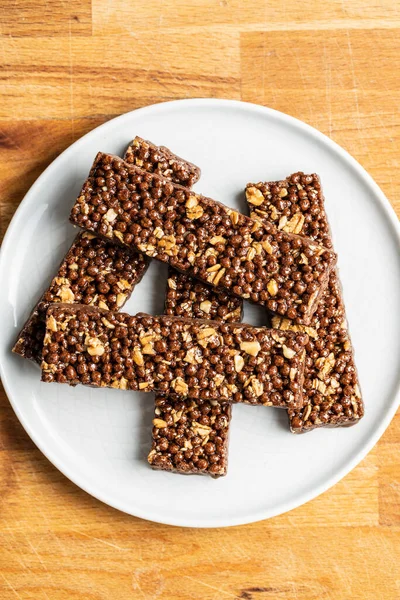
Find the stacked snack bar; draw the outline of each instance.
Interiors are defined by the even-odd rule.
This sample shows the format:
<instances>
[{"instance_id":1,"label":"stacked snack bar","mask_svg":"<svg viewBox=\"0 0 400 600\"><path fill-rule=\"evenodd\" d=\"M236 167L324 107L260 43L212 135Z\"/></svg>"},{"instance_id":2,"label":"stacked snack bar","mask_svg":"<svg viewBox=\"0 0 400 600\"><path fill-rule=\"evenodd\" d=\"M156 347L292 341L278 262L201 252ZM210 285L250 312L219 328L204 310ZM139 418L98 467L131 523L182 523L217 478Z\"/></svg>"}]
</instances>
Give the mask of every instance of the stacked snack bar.
<instances>
[{"instance_id":1,"label":"stacked snack bar","mask_svg":"<svg viewBox=\"0 0 400 600\"><path fill-rule=\"evenodd\" d=\"M224 476L227 472L229 431L231 416L231 402L222 400L197 399L177 400L169 396L158 395L156 399L152 444L148 459L153 468L189 474L208 474L214 477ZM229 322L240 322L242 315L242 300L229 296L224 292L219 292L170 268L168 278L165 305L165 311L167 315L191 318L209 318ZM189 364L188 369L196 371Z\"/></svg>"},{"instance_id":2,"label":"stacked snack bar","mask_svg":"<svg viewBox=\"0 0 400 600\"><path fill-rule=\"evenodd\" d=\"M138 136L130 144L123 159L99 152L71 213L70 222L86 230L77 236L49 287L24 325L13 351L42 364L42 381L156 392L152 444L148 459L154 469L221 476L227 473L229 431L232 402L287 408L292 432L299 433L323 426L352 425L364 414L338 274L334 268L336 261L319 176L297 173L280 182L247 184L246 195L251 211L250 218L189 189L200 177L200 168ZM119 312L146 270L149 256L170 264L164 316L130 315ZM241 324L243 298L264 306L272 313L272 330Z\"/></svg>"},{"instance_id":3,"label":"stacked snack bar","mask_svg":"<svg viewBox=\"0 0 400 600\"><path fill-rule=\"evenodd\" d=\"M300 410L289 410L290 427L293 432L299 433L323 426L345 426L357 423L364 413L364 406L362 401L351 341L348 331L343 297L337 270L329 275L329 283L311 320L309 326L298 325L287 319L277 316L272 317L272 325L285 331L289 330L308 333L309 341L306 347L306 361L303 391L304 405ZM246 185L246 195L252 217L273 223L281 230L307 236L316 242L329 248L333 247L330 230L324 206L324 200L319 176L296 173L281 181Z\"/></svg>"},{"instance_id":4,"label":"stacked snack bar","mask_svg":"<svg viewBox=\"0 0 400 600\"><path fill-rule=\"evenodd\" d=\"M18 336L13 352L39 363L41 362L45 327L46 312L51 303L78 303L97 306L104 309L119 310L129 298L136 284L140 281L148 266L148 260L140 254L132 253L125 249L104 241L87 232L83 232L77 236L45 293L41 297Z\"/></svg>"},{"instance_id":5,"label":"stacked snack bar","mask_svg":"<svg viewBox=\"0 0 400 600\"><path fill-rule=\"evenodd\" d=\"M304 369L304 346L308 338L305 334L250 326L243 324L185 319L179 317L139 315L134 316L102 310L97 307L72 304L53 304L48 309L43 350L42 381L136 390L155 391L184 398L226 400L295 409L302 406L302 389Z\"/></svg>"},{"instance_id":6,"label":"stacked snack bar","mask_svg":"<svg viewBox=\"0 0 400 600\"><path fill-rule=\"evenodd\" d=\"M183 473L207 473L214 477L225 475L227 470L229 429L231 416L231 403L226 401L193 399L177 400L170 396L158 395L155 402L152 437L152 447L147 460L154 468ZM241 320L242 301L228 296L225 292L217 292L209 287L170 268L168 278L165 305L165 315L191 318L218 319L233 322ZM150 172L154 172L186 187L191 187L199 178L201 169L174 155L166 148L158 148L149 142L136 137L130 145L125 156L125 160ZM165 150L164 158L160 161L160 150Z\"/></svg>"},{"instance_id":7,"label":"stacked snack bar","mask_svg":"<svg viewBox=\"0 0 400 600\"><path fill-rule=\"evenodd\" d=\"M337 260L334 253L303 237L280 231L270 223L263 225L209 198L203 197L166 179L144 171L114 156L99 153L71 213L71 222L87 230L169 264L178 270L231 294L268 307L272 312L304 324L308 324L317 306L320 295L327 285L329 274Z\"/></svg>"},{"instance_id":8,"label":"stacked snack bar","mask_svg":"<svg viewBox=\"0 0 400 600\"><path fill-rule=\"evenodd\" d=\"M153 468L184 473L206 473L214 477L225 475L227 470L229 429L231 416L231 404L227 401L193 399L177 400L170 396L158 395L155 402L152 437L152 447L147 459ZM225 292L218 292L203 284L170 268L167 286L165 308L165 315L205 319L217 319L232 322L241 321L242 301L228 296ZM154 172L186 187L191 187L200 177L200 168L172 154L168 149L158 148L149 142L136 137L130 145L125 156L125 160L150 172ZM160 153L164 149L164 156L160 161Z\"/></svg>"}]
</instances>

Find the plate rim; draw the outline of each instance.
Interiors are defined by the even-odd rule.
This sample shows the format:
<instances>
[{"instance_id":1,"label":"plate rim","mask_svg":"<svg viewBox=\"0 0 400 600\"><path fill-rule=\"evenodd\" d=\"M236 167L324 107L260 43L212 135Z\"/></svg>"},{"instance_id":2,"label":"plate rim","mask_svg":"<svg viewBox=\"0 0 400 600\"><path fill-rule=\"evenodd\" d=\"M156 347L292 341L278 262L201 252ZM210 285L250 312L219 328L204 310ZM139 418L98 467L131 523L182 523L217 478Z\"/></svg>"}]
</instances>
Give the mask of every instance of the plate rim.
<instances>
[{"instance_id":1,"label":"plate rim","mask_svg":"<svg viewBox=\"0 0 400 600\"><path fill-rule=\"evenodd\" d=\"M166 525L201 528L225 527L243 525L268 519L292 510L314 499L332 487L342 479L360 463L375 445L388 427L400 404L400 381L393 392L391 402L373 434L370 438L346 464L324 482L309 491L305 491L294 499L281 503L277 510L265 509L239 517L208 518L196 522L196 518L165 518L155 509L150 508L145 511L136 508L134 513L126 500L125 504L94 489L81 478L80 474L75 472L58 457L57 446L53 449L42 440L18 406L18 402L12 398L11 389L0 354L0 372L7 397L19 421L31 439L46 458L76 486L107 505L133 516ZM375 181L354 157L329 137L305 122L275 109L252 103L238 100L206 98L190 98L157 103L132 110L117 116L94 128L73 143L56 157L39 176L27 192L15 212L8 226L4 237L0 254L0 280L4 269L4 256L7 252L14 231L27 203L49 171L61 158L74 153L75 147L94 131L105 129L117 121L126 119L130 114L143 114L161 111L167 107L184 106L200 107L207 106L228 106L268 115L304 132L308 137L312 137L327 146L353 169L378 200L392 228L395 238L400 249L400 225L395 212L388 199Z\"/></svg>"}]
</instances>

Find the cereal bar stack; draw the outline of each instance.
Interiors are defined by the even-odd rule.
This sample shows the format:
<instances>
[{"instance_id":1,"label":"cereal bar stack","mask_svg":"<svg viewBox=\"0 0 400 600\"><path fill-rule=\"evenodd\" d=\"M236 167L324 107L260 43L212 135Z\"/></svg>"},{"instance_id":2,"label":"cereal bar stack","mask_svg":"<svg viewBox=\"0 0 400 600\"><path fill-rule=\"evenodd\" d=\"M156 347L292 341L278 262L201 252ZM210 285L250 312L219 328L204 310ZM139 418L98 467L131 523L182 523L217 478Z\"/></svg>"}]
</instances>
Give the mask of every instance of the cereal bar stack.
<instances>
[{"instance_id":1,"label":"cereal bar stack","mask_svg":"<svg viewBox=\"0 0 400 600\"><path fill-rule=\"evenodd\" d=\"M323 426L346 426L358 422L364 412L333 248L319 176L297 173L279 182L248 184L246 189L249 217L191 190L200 177L200 168L165 149L136 136L122 158L99 152L71 212L70 221L83 230L76 238L48 288L38 302L16 340L14 352L41 364L42 381L156 393L149 463L154 469L219 477L227 473L229 427L234 403L281 407L287 410L291 432L299 433ZM164 316L130 315L119 312L134 290L153 258L168 264ZM266 327L254 327L241 323L244 299L266 307Z\"/></svg>"}]
</instances>

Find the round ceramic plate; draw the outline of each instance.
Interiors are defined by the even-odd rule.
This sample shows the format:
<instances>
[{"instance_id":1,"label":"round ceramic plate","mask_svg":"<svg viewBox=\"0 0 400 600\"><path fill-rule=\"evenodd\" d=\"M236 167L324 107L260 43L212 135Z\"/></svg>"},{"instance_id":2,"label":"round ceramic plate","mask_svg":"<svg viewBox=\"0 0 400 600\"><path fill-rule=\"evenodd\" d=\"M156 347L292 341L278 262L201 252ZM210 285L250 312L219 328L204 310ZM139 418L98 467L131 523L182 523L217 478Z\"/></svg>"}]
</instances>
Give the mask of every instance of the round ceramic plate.
<instances>
[{"instance_id":1,"label":"round ceramic plate","mask_svg":"<svg viewBox=\"0 0 400 600\"><path fill-rule=\"evenodd\" d=\"M80 487L111 506L140 517L169 524L198 527L226 526L252 522L286 512L317 496L345 476L372 448L394 415L398 402L400 351L400 239L397 219L382 192L356 161L323 134L284 114L251 104L220 100L184 100L147 107L118 117L95 129L71 146L52 163L31 188L12 220L3 244L0 269L1 301L0 357L3 382L15 412L31 438L55 466ZM289 433L286 412L274 408L234 406L231 428L228 475L220 480L152 471L145 460L150 446L153 394L42 384L38 367L10 352L16 337L34 303L55 272L77 231L68 222L69 212L98 150L122 155L128 143L136 134L168 147L201 167L202 177L196 189L239 210L246 211L243 189L247 182L281 179L295 171L316 172L321 176L339 265L351 331L366 408L366 417L354 428L322 429L300 436ZM166 267L154 262L123 310L132 314L140 311L162 313ZM245 305L245 321L254 324L266 323L262 308Z\"/></svg>"}]
</instances>

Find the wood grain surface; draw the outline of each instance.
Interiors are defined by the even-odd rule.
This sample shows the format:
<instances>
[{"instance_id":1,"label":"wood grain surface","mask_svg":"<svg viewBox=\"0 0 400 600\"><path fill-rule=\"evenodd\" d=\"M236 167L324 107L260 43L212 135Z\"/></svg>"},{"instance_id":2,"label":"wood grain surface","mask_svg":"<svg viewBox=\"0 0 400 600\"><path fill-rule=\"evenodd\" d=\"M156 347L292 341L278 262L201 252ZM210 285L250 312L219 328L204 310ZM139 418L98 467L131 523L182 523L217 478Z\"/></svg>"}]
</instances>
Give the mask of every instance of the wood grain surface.
<instances>
[{"instance_id":1,"label":"wood grain surface","mask_svg":"<svg viewBox=\"0 0 400 600\"><path fill-rule=\"evenodd\" d=\"M398 63L400 52L400 4L395 0L267 1L209 0L158 0L147 2L123 0L0 0L0 212L2 236L26 191L46 166L78 137L117 114L155 102L199 96L242 99L284 111L315 126L347 149L375 178L400 216L400 81ZM331 490L306 505L283 516L252 525L216 530L197 530L162 526L121 514L87 495L64 477L40 453L23 430L2 391L0 395L0 600L218 599L255 600L397 600L400 596L400 414L396 417L376 447L358 467Z\"/></svg>"}]
</instances>

